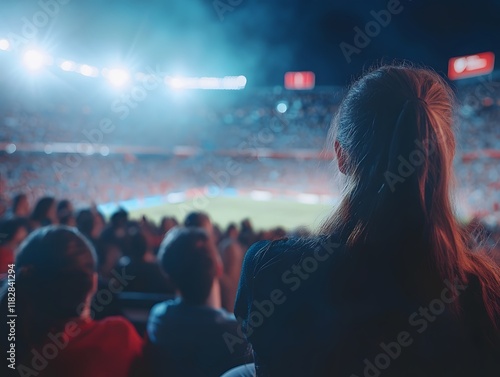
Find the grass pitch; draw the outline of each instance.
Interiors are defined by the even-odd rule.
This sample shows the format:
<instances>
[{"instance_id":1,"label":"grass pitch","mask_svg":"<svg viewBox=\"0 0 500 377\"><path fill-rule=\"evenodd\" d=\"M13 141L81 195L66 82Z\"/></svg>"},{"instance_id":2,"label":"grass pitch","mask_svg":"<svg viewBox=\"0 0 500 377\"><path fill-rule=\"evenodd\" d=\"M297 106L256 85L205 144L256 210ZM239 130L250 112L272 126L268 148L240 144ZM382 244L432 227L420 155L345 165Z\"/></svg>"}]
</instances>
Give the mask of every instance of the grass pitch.
<instances>
[{"instance_id":1,"label":"grass pitch","mask_svg":"<svg viewBox=\"0 0 500 377\"><path fill-rule=\"evenodd\" d=\"M217 197L172 204L168 203L158 206L133 210L130 213L131 218L139 218L144 215L158 223L163 216L175 216L180 223L190 211L202 211L207 212L215 223L224 228L231 222L239 222L245 218L250 218L256 230L265 229L281 226L288 230L292 230L300 226L304 226L311 230L316 230L321 223L332 210L332 206L327 204L307 204L289 200L281 200L275 199L268 201L260 201L242 197Z\"/></svg>"}]
</instances>

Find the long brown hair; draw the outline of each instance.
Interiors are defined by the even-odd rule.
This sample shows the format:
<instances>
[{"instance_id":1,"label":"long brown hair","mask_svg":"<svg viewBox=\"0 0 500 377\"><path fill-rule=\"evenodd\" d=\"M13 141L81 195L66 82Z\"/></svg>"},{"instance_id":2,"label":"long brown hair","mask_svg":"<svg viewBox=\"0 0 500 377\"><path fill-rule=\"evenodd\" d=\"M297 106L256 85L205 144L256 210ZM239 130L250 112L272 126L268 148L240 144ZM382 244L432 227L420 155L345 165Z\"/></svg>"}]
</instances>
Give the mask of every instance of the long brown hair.
<instances>
[{"instance_id":1,"label":"long brown hair","mask_svg":"<svg viewBox=\"0 0 500 377\"><path fill-rule=\"evenodd\" d=\"M494 329L500 330L500 269L486 254L469 250L466 245L466 236L455 216L451 197L453 180L453 160L456 147L454 133L454 94L443 79L433 71L401 65L378 67L353 84L340 106L332 126L333 140L341 150L343 162L342 170L346 175L347 183L343 197L337 209L321 228L323 234L340 234L350 248L358 250L380 250L390 248L407 274L412 275L414 290L420 290L419 283L430 276L436 283L446 281L467 284L471 278L477 282L484 307ZM458 315L461 310L458 299L454 308Z\"/></svg>"}]
</instances>

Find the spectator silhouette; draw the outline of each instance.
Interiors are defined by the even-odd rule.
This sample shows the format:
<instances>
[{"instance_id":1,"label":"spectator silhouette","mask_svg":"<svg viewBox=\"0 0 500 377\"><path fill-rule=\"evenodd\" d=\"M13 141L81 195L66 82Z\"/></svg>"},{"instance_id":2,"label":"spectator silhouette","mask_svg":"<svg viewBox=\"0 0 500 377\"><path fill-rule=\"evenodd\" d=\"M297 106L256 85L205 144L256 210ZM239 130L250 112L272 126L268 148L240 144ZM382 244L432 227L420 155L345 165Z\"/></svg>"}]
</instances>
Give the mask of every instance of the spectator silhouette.
<instances>
[{"instance_id":1,"label":"spectator silhouette","mask_svg":"<svg viewBox=\"0 0 500 377\"><path fill-rule=\"evenodd\" d=\"M22 193L15 195L12 201L12 211L11 216L16 217L27 218L29 215L30 207L27 195L23 193Z\"/></svg>"},{"instance_id":2,"label":"spectator silhouette","mask_svg":"<svg viewBox=\"0 0 500 377\"><path fill-rule=\"evenodd\" d=\"M142 340L128 321L119 317L112 317L102 321L93 321L90 304L92 296L97 286L97 276L95 272L95 253L90 243L75 229L63 226L51 226L41 228L30 235L22 244L16 259L16 325L19 330L16 334L16 368L19 375L92 377L97 376L118 376L127 377L140 366L142 347ZM6 313L8 297L4 291L1 303L3 313Z\"/></svg>"},{"instance_id":3,"label":"spectator silhouette","mask_svg":"<svg viewBox=\"0 0 500 377\"><path fill-rule=\"evenodd\" d=\"M175 294L175 290L162 272L158 263L146 261L145 258L148 246L145 236L141 232L140 227L136 224L127 226L126 245L127 245L126 256L120 261L120 267L124 267L126 272L135 278L124 288L127 291L149 293Z\"/></svg>"},{"instance_id":4,"label":"spectator silhouette","mask_svg":"<svg viewBox=\"0 0 500 377\"><path fill-rule=\"evenodd\" d=\"M174 300L161 303L152 308L147 328L148 344L148 353L156 376L202 376L207 377L220 375L231 368L251 360L251 354L247 343L236 334L238 324L235 318L220 307L211 297L218 288L217 282L220 271L216 248L206 232L199 228L173 228L166 236L160 248L160 259L162 267L169 278L179 291L180 297Z\"/></svg>"},{"instance_id":5,"label":"spectator silhouette","mask_svg":"<svg viewBox=\"0 0 500 377\"><path fill-rule=\"evenodd\" d=\"M57 224L56 207L56 203L54 197L42 197L36 204L30 217L30 226L31 230L36 229L40 227L53 224Z\"/></svg>"},{"instance_id":6,"label":"spectator silhouette","mask_svg":"<svg viewBox=\"0 0 500 377\"><path fill-rule=\"evenodd\" d=\"M73 206L69 200L63 199L65 200L58 201L56 213L57 212L58 223L62 225L73 226L77 225L76 224Z\"/></svg>"}]
</instances>

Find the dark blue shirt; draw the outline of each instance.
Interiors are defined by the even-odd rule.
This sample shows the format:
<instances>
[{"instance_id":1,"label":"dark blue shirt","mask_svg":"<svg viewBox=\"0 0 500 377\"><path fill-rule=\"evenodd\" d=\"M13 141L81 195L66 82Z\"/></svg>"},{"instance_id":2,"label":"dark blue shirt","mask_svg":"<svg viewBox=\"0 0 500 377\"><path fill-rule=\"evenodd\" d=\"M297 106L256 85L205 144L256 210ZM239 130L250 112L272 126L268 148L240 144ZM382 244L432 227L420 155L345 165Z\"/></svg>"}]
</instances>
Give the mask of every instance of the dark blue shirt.
<instances>
[{"instance_id":1,"label":"dark blue shirt","mask_svg":"<svg viewBox=\"0 0 500 377\"><path fill-rule=\"evenodd\" d=\"M219 376L226 371L236 366L253 361L252 353L244 336L238 332L238 323L233 315L222 309L214 309L210 307L189 304L179 298L155 305L151 311L147 327L149 346L146 348L152 363L155 376L195 376L204 377Z\"/></svg>"},{"instance_id":2,"label":"dark blue shirt","mask_svg":"<svg viewBox=\"0 0 500 377\"><path fill-rule=\"evenodd\" d=\"M351 377L372 376L500 376L500 352L498 347L485 338L482 326L488 322L478 300L478 287L471 282L467 288L443 282L442 293L430 300L418 298L405 291L404 277L398 265L382 251L368 248L365 253L352 253L334 237L320 237L309 239L287 239L271 242L265 241L254 244L246 253L234 312L253 347L257 376L342 376ZM459 300L464 311L462 319L455 318L448 305L453 292L459 292L455 299ZM423 272L422 283L428 277Z\"/></svg>"}]
</instances>

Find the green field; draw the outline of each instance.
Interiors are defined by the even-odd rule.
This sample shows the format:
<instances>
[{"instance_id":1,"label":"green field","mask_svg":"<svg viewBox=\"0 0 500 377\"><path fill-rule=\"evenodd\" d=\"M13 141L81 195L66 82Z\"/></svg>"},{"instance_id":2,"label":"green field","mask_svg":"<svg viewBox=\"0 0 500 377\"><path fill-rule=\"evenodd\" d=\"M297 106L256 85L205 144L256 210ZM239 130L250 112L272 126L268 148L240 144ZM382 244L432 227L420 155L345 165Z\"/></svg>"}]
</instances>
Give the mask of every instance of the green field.
<instances>
[{"instance_id":1,"label":"green field","mask_svg":"<svg viewBox=\"0 0 500 377\"><path fill-rule=\"evenodd\" d=\"M331 211L331 206L324 204L308 204L287 200L258 201L248 198L228 198L219 197L215 198L208 198L204 200L190 201L174 204L169 204L130 211L131 218L138 218L145 214L148 218L157 222L164 216L175 216L179 221L183 220L187 213L197 210L207 212L215 223L222 227L226 226L231 222L238 222L247 217L250 218L256 230L280 226L290 231L299 226L305 226L314 231Z\"/></svg>"}]
</instances>

